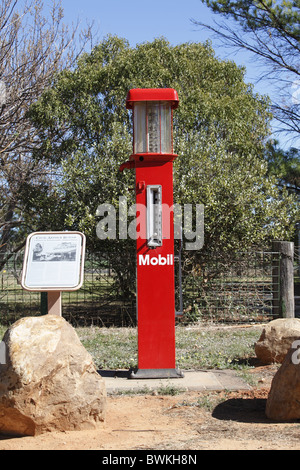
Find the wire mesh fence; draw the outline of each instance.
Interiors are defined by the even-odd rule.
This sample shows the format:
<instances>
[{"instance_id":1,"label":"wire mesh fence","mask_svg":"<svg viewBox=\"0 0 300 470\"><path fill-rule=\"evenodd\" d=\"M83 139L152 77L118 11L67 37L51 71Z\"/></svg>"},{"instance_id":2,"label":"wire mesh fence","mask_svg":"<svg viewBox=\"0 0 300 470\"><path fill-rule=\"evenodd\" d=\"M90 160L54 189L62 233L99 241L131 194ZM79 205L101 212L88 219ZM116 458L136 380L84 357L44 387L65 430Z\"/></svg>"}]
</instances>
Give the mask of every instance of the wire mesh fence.
<instances>
[{"instance_id":1,"label":"wire mesh fence","mask_svg":"<svg viewBox=\"0 0 300 470\"><path fill-rule=\"evenodd\" d=\"M275 316L273 308L279 293L279 275L274 275L276 266L279 273L280 253L262 251L260 252L231 253L230 259L220 256L215 256L203 262L199 268L185 275L183 266L182 283L182 296L184 300L184 318L207 320L217 322L256 322L267 321Z\"/></svg>"},{"instance_id":2,"label":"wire mesh fence","mask_svg":"<svg viewBox=\"0 0 300 470\"><path fill-rule=\"evenodd\" d=\"M75 325L89 325L93 324L101 326L132 326L136 324L135 301L124 298L122 294L118 294L115 284L115 273L106 260L96 255L87 255L85 264L84 281L83 285L79 290L70 292L62 292L62 316ZM21 276L23 264L23 253L11 256L0 273L0 323L8 324L25 316L34 316L47 313L47 293L25 291L21 286Z\"/></svg>"},{"instance_id":3,"label":"wire mesh fence","mask_svg":"<svg viewBox=\"0 0 300 470\"><path fill-rule=\"evenodd\" d=\"M229 257L216 255L195 265L183 254L175 263L175 280L176 318L178 322L208 321L219 322L258 322L270 320L275 317L274 305L278 297L279 279L273 274L279 271L280 254L269 251L232 253ZM82 288L77 291L62 293L62 314L67 320L76 325L121 326L136 326L136 308L135 297L127 298L116 286L116 276L109 262L98 254L86 255L84 282ZM47 312L46 294L24 291L20 284L23 259L23 253L18 253L10 258L0 273L0 323L8 324L22 317L40 315Z\"/></svg>"}]
</instances>

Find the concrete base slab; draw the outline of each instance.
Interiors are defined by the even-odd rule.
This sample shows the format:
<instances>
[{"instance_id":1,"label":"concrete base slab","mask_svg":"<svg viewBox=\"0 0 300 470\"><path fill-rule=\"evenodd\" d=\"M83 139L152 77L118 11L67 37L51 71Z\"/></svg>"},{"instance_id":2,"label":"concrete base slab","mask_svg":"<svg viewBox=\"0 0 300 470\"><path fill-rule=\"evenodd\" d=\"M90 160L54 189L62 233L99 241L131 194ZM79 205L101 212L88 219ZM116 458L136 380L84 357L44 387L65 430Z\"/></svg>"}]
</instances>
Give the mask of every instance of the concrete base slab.
<instances>
[{"instance_id":1,"label":"concrete base slab","mask_svg":"<svg viewBox=\"0 0 300 470\"><path fill-rule=\"evenodd\" d=\"M162 379L179 378L183 378L183 374L180 370L176 369L139 369L135 370L129 371L129 375L128 378L133 379Z\"/></svg>"},{"instance_id":2,"label":"concrete base slab","mask_svg":"<svg viewBox=\"0 0 300 470\"><path fill-rule=\"evenodd\" d=\"M244 390L251 390L251 387L237 375L235 371L230 370L214 371L182 371L185 376L178 378L149 378L147 379L129 378L129 371L110 371L98 370L99 374L104 378L106 386L107 393L113 393L145 391L153 391L169 387L182 391L195 391Z\"/></svg>"}]
</instances>

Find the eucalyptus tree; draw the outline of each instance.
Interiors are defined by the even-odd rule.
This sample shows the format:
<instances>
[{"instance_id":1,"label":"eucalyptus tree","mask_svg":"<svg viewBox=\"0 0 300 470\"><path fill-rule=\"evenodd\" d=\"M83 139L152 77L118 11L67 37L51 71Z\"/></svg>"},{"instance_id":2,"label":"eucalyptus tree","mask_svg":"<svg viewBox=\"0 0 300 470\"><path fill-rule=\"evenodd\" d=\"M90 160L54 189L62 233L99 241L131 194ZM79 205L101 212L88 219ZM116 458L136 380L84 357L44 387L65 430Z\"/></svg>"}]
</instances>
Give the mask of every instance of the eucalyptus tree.
<instances>
[{"instance_id":1,"label":"eucalyptus tree","mask_svg":"<svg viewBox=\"0 0 300 470\"><path fill-rule=\"evenodd\" d=\"M30 117L37 130L41 145L33 153L35 160L45 160L61 167L62 176L57 185L57 192L65 215L61 221L62 227L83 230L87 235L89 249L102 252L113 264L121 280L129 272L134 273L134 258L135 248L133 240L99 240L96 235L97 207L105 203L113 204L118 212L119 198L126 195L129 207L134 201L134 172L119 173L119 165L127 160L132 152L132 119L124 104L128 90L136 87L145 88L171 87L178 91L180 102L179 107L174 113L174 139L175 151L178 155L174 165L174 199L177 204L203 204L205 209L205 242L200 256L217 250L223 252L266 244L272 238L290 238L294 231L293 222L297 208L293 196L278 190L276 177L267 174L268 170L264 155L270 129L270 103L267 97L254 93L253 86L244 82L245 70L231 61L217 59L210 43L190 43L172 46L163 38L132 47L122 38L109 36L99 43L90 54L82 54L73 70L64 70L31 108ZM194 261L200 253L190 253Z\"/></svg>"}]
</instances>

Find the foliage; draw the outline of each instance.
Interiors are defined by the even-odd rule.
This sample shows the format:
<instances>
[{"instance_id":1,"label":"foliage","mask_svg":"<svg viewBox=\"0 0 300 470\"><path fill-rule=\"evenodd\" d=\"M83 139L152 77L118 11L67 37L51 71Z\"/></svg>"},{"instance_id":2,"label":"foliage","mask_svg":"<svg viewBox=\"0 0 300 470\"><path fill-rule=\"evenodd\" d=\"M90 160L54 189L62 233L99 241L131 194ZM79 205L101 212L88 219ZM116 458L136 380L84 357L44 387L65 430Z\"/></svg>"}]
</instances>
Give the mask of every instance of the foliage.
<instances>
[{"instance_id":1,"label":"foliage","mask_svg":"<svg viewBox=\"0 0 300 470\"><path fill-rule=\"evenodd\" d=\"M279 148L277 140L274 142L269 142L267 146L266 158L268 165L269 173L276 176L279 180L280 186L286 187L289 192L293 192L299 196L300 194L300 153L299 149L293 147L286 151Z\"/></svg>"},{"instance_id":2,"label":"foliage","mask_svg":"<svg viewBox=\"0 0 300 470\"><path fill-rule=\"evenodd\" d=\"M61 221L61 227L81 230L87 234L89 248L106 254L114 266L120 280L129 272L126 291L133 287L135 246L133 240L98 240L96 236L96 210L100 203L113 203L118 210L119 196L127 195L129 205L134 202L134 192L127 190L134 188L134 172L119 173L119 165L127 160L132 151L132 127L131 114L126 110L125 103L128 90L137 87L171 87L178 91L181 106L174 112L174 138L175 152L179 155L174 166L174 196L177 203L202 203L205 207L205 244L203 253L244 248L254 244L261 245L271 238L288 238L292 236L296 206L292 197L278 191L275 177L267 177L267 166L263 156L269 129L269 103L267 98L254 93L252 87L244 82L244 69L237 67L233 62L217 60L210 44L191 43L172 46L163 38L131 48L126 40L116 37L107 37L89 54L81 55L74 70L65 70L54 80L53 84L31 108L30 117L38 130L41 146L33 152L36 160L45 159L61 167L62 174L57 190L65 216ZM193 258L198 254L191 252Z\"/></svg>"},{"instance_id":3,"label":"foliage","mask_svg":"<svg viewBox=\"0 0 300 470\"><path fill-rule=\"evenodd\" d=\"M209 26L197 21L195 23L211 30L227 45L246 50L253 54L256 60L260 60L264 67L262 78L268 79L271 85L275 87L277 97L273 99L272 109L279 124L278 131L285 132L294 138L299 137L300 128L299 71L299 43L300 35L299 24L300 20L299 5L299 0L202 0L213 12L221 15L228 20L234 19L236 23L232 28L229 22Z\"/></svg>"},{"instance_id":4,"label":"foliage","mask_svg":"<svg viewBox=\"0 0 300 470\"><path fill-rule=\"evenodd\" d=\"M202 201L205 207L205 251L210 252L242 251L251 246L263 247L271 239L281 238L288 239L293 232L293 222L297 212L297 206L293 198L288 196L287 191L283 189L283 197L279 196L275 176L267 176L267 166L263 160L250 153L241 157L238 153L226 152L223 142L217 143L198 134L194 139L182 146L177 163L178 167L175 179L180 202L193 201ZM198 254L203 258L203 252Z\"/></svg>"},{"instance_id":5,"label":"foliage","mask_svg":"<svg viewBox=\"0 0 300 470\"><path fill-rule=\"evenodd\" d=\"M25 235L36 228L55 227L55 209L57 202L56 194L53 184L54 176L48 162L31 159L34 148L39 144L38 135L27 114L31 104L35 102L50 83L54 75L73 62L75 55L74 38L76 34L76 27L71 31L62 24L63 13L59 5L54 2L48 14L44 15L43 10L44 6L41 0L30 0L19 7L19 2L15 0L2 0L0 6L0 177L0 266L3 266L10 252L16 252L24 245Z\"/></svg>"}]
</instances>

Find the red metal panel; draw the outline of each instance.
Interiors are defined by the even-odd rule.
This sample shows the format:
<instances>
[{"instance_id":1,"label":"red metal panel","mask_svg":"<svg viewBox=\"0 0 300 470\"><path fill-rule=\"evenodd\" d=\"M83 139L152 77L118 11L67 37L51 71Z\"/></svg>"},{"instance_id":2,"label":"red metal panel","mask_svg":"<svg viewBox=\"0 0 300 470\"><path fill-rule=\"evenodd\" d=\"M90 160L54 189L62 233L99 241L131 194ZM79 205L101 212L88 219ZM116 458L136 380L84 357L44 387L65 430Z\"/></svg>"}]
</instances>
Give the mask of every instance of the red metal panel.
<instances>
[{"instance_id":1,"label":"red metal panel","mask_svg":"<svg viewBox=\"0 0 300 470\"><path fill-rule=\"evenodd\" d=\"M141 163L136 162L136 203L146 205L146 191L147 185L162 185L162 196L163 212L162 216L163 224L162 228L163 240L162 246L154 248L148 247L145 235L137 239L137 292L138 330L138 369L175 369L175 310L174 287L174 240L173 213L172 209L173 205L173 163L169 161L145 166ZM146 216L138 222L142 225L140 232L146 235ZM145 183L140 185L140 181Z\"/></svg>"},{"instance_id":2,"label":"red metal panel","mask_svg":"<svg viewBox=\"0 0 300 470\"><path fill-rule=\"evenodd\" d=\"M170 101L173 109L178 108L179 100L178 95L176 90L170 88L152 89L151 88L145 89L140 89L131 89L128 93L126 101L126 105L127 109L133 109L133 103L137 101Z\"/></svg>"}]
</instances>

